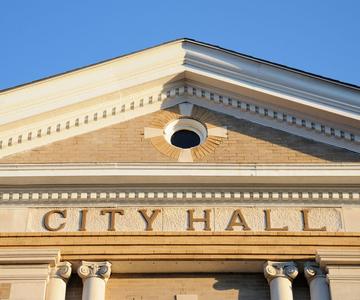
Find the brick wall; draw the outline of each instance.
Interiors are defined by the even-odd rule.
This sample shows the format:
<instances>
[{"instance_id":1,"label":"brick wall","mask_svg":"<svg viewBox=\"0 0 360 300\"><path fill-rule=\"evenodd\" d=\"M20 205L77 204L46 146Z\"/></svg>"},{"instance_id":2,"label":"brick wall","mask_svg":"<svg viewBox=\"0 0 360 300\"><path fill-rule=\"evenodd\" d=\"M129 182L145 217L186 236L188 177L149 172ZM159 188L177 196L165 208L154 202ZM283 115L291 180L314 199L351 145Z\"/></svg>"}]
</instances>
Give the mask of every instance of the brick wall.
<instances>
[{"instance_id":1,"label":"brick wall","mask_svg":"<svg viewBox=\"0 0 360 300\"><path fill-rule=\"evenodd\" d=\"M360 155L349 151L302 138L277 130L227 116L216 112L216 119L212 126L228 126L228 138L223 140L221 144L214 151L198 162L216 163L298 163L345 162L360 162ZM150 139L144 139L144 127L150 127L153 120L169 114L166 110L151 114L89 133L57 142L28 151L12 155L1 159L0 163L54 163L87 162L176 162L177 160L160 153L151 143Z\"/></svg>"},{"instance_id":2,"label":"brick wall","mask_svg":"<svg viewBox=\"0 0 360 300\"><path fill-rule=\"evenodd\" d=\"M262 274L255 274L160 274L128 275L112 274L107 284L106 291L106 300L175 300L175 295L180 294L193 294L198 295L198 300L270 300L270 294L269 287L267 282ZM306 300L310 299L308 284L300 274L294 281L294 300ZM68 285L67 291L66 300L81 300L81 294L82 284L78 277L73 275L76 279L71 279Z\"/></svg>"}]
</instances>

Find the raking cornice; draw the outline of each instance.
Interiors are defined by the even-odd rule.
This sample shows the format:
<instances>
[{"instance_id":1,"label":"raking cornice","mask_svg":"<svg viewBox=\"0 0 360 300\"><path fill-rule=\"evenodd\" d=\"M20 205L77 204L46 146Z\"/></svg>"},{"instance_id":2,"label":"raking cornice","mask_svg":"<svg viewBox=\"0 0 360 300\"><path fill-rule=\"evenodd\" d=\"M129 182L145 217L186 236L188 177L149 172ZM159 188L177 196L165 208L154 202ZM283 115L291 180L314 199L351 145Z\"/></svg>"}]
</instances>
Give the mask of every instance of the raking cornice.
<instances>
[{"instance_id":1,"label":"raking cornice","mask_svg":"<svg viewBox=\"0 0 360 300\"><path fill-rule=\"evenodd\" d=\"M184 102L189 102L202 107L241 119L277 129L303 137L360 153L360 135L330 123L323 122L301 115L297 115L290 112L264 105L246 97L239 96L235 97L213 91L202 86L181 82L164 89L152 89L141 93L122 96L118 93L111 94L101 99L92 106L86 105L73 111L51 115L45 119L0 132L0 157L35 148L57 141L96 130L162 109Z\"/></svg>"}]
</instances>

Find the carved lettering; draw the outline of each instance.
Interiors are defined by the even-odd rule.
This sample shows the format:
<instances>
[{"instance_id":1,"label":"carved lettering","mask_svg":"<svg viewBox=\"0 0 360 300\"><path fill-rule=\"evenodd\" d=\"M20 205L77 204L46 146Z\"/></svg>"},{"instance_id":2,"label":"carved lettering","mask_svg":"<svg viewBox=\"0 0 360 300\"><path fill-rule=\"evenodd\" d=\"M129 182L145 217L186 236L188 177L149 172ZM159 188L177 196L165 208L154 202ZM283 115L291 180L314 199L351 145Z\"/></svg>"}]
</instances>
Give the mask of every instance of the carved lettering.
<instances>
[{"instance_id":1,"label":"carved lettering","mask_svg":"<svg viewBox=\"0 0 360 300\"><path fill-rule=\"evenodd\" d=\"M78 230L79 231L88 231L87 226L95 227L99 230L116 231L116 230L127 231L136 231L143 230L148 231L161 230L154 224L159 224L166 231L169 225L173 228L169 223L168 217L173 216L174 225L180 230L192 231L199 230L212 231L214 222L220 221L219 225L223 224L222 219L227 213L227 209L222 213L218 207L218 214L211 216L212 209L196 209L176 208L173 212L170 208L168 213L165 211L169 208L153 208L148 208L75 208L55 209L45 212L40 222L41 227L48 231L58 231L66 229L68 231ZM335 210L331 208L320 209L324 211L324 221L328 226L319 226L317 222L313 223L315 218L312 214L311 208L279 208L285 219L287 217L286 210L293 210L299 216L297 220L289 219L289 226L277 227L273 227L272 221L272 210L260 208L255 210L249 210L252 218L252 228L248 223L247 208L239 208L234 210L229 214L228 223L216 230L232 231L236 229L246 231L255 230L278 231L289 231L289 228L296 231L301 230L305 232L314 231L326 231L330 228L337 228L330 224L332 217L335 222L339 222L339 216L330 215L329 212ZM98 224L90 224L95 220L88 218L88 214L92 211L96 211L99 215L105 216L108 220L107 228L101 230ZM131 219L125 218L131 224L123 224L122 228L116 228L117 215L124 215L126 209L136 213L133 224ZM184 213L186 220L178 220L176 219L180 210ZM144 227L139 224L139 219L143 219L145 223ZM187 222L184 229L178 227L185 221ZM161 212L166 216L162 224ZM69 219L71 218L77 218L77 220ZM264 223L260 218L264 218ZM134 215L130 212L129 216Z\"/></svg>"},{"instance_id":2,"label":"carved lettering","mask_svg":"<svg viewBox=\"0 0 360 300\"><path fill-rule=\"evenodd\" d=\"M194 218L194 209L190 209L186 212L188 212L188 226L187 230L189 231L193 231L195 230L194 225L194 223L199 222L203 222L204 224L204 230L209 231L211 230L210 223L210 217L211 209L206 209L202 212L204 212L204 217L202 218Z\"/></svg>"},{"instance_id":3,"label":"carved lettering","mask_svg":"<svg viewBox=\"0 0 360 300\"><path fill-rule=\"evenodd\" d=\"M80 212L80 221L81 219L79 231L86 231L86 225L88 209L82 209Z\"/></svg>"},{"instance_id":4,"label":"carved lettering","mask_svg":"<svg viewBox=\"0 0 360 300\"><path fill-rule=\"evenodd\" d=\"M302 211L301 209L303 220L303 222L304 226L303 231L326 231L326 226L324 226L320 228L310 228L309 223L308 217L309 213L309 209L303 209Z\"/></svg>"},{"instance_id":5,"label":"carved lettering","mask_svg":"<svg viewBox=\"0 0 360 300\"><path fill-rule=\"evenodd\" d=\"M116 231L115 226L115 218L116 214L124 215L124 211L121 209L104 209L99 213L102 215L109 214L109 224L108 231Z\"/></svg>"},{"instance_id":6,"label":"carved lettering","mask_svg":"<svg viewBox=\"0 0 360 300\"><path fill-rule=\"evenodd\" d=\"M271 219L270 212L271 214L271 209L266 209L265 211L264 209L265 215L265 230L268 231L288 231L288 226L285 226L281 228L273 228L271 225Z\"/></svg>"},{"instance_id":7,"label":"carved lettering","mask_svg":"<svg viewBox=\"0 0 360 300\"><path fill-rule=\"evenodd\" d=\"M66 223L65 222L61 223L58 227L52 227L50 224L50 218L51 216L56 214L61 216L62 218L66 219L67 215L67 210L51 210L44 215L43 223L45 228L49 231L58 231L64 228Z\"/></svg>"},{"instance_id":8,"label":"carved lettering","mask_svg":"<svg viewBox=\"0 0 360 300\"><path fill-rule=\"evenodd\" d=\"M243 228L243 230L251 230L251 229L248 225L240 209L238 209L233 212L233 213L228 226L227 226L226 230L231 231L235 230L232 228L235 226L242 226Z\"/></svg>"},{"instance_id":9,"label":"carved lettering","mask_svg":"<svg viewBox=\"0 0 360 300\"><path fill-rule=\"evenodd\" d=\"M158 215L161 211L160 209L156 209L152 210L152 212L151 216L148 216L147 214L147 210L145 209L139 209L138 211L142 216L144 219L146 223L146 231L152 231L153 229L152 225Z\"/></svg>"}]
</instances>

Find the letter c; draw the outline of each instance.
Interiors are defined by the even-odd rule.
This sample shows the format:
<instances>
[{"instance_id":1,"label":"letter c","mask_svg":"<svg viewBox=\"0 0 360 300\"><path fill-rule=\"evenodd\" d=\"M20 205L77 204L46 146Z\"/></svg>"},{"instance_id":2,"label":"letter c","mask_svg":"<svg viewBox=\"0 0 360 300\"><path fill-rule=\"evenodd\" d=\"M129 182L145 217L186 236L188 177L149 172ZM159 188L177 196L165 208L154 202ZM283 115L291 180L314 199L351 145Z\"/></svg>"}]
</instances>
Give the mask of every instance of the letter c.
<instances>
[{"instance_id":1,"label":"letter c","mask_svg":"<svg viewBox=\"0 0 360 300\"><path fill-rule=\"evenodd\" d=\"M60 215L61 217L65 219L67 216L67 210L51 210L44 215L43 223L45 228L49 231L58 231L64 228L65 226L65 222L60 224L58 227L51 227L49 223L49 218L50 220L51 215L56 214Z\"/></svg>"}]
</instances>

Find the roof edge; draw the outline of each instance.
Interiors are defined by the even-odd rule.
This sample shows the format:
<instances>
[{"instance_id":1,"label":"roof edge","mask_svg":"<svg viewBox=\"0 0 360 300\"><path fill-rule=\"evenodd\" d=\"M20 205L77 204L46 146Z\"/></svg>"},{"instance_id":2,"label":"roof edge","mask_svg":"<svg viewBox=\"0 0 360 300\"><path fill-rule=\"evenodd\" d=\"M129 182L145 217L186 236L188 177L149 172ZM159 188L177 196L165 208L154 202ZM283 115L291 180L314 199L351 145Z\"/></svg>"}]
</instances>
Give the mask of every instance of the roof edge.
<instances>
[{"instance_id":1,"label":"roof edge","mask_svg":"<svg viewBox=\"0 0 360 300\"><path fill-rule=\"evenodd\" d=\"M322 80L334 84L343 86L349 88L355 89L360 91L360 86L355 84L345 82L324 76L309 72L270 61L232 50L216 45L210 43L202 42L191 38L183 37L158 44L139 50L128 53L103 60L87 65L79 67L62 72L52 75L40 78L32 81L9 87L4 89L0 89L0 94L6 92L18 89L23 87L41 82L85 69L105 64L118 59L133 55L153 49L158 47L165 46L170 44L182 42L186 42L206 47L225 52L229 54L237 56L257 62L299 74L311 77L315 79Z\"/></svg>"}]
</instances>

